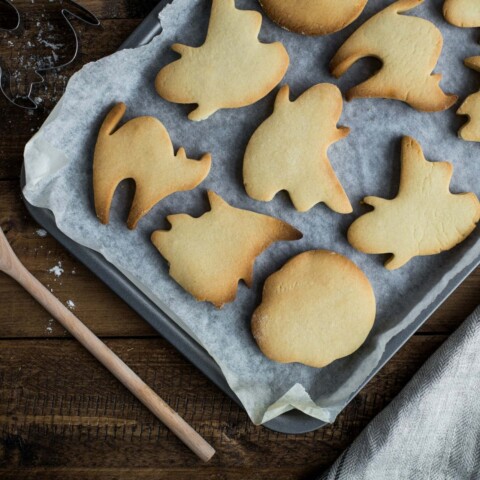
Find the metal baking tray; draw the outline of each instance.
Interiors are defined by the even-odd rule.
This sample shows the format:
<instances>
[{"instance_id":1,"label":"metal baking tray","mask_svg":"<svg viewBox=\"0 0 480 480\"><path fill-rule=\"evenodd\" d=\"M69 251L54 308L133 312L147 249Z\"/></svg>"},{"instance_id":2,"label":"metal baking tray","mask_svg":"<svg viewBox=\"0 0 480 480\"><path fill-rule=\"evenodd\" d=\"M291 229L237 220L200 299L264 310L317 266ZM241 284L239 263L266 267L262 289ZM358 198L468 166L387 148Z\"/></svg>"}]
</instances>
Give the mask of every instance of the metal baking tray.
<instances>
[{"instance_id":1,"label":"metal baking tray","mask_svg":"<svg viewBox=\"0 0 480 480\"><path fill-rule=\"evenodd\" d=\"M194 340L136 287L115 267L100 254L75 242L64 234L57 228L53 214L48 210L33 206L24 199L27 209L34 219L68 250L74 256L86 266L118 295L193 364L225 393L241 406L241 402L228 385L219 367L207 351ZM371 379L409 339L415 332L480 263L480 254L476 259L449 282L433 302L405 329L388 343L384 353L377 367L356 392L349 398L350 402ZM264 426L274 431L290 434L299 434L309 432L323 427L326 423L293 409L264 424ZM159 13L171 0L162 0L119 48L132 48L146 44L156 35L162 31L158 18ZM22 190L25 184L24 168L22 168L21 182Z\"/></svg>"}]
</instances>

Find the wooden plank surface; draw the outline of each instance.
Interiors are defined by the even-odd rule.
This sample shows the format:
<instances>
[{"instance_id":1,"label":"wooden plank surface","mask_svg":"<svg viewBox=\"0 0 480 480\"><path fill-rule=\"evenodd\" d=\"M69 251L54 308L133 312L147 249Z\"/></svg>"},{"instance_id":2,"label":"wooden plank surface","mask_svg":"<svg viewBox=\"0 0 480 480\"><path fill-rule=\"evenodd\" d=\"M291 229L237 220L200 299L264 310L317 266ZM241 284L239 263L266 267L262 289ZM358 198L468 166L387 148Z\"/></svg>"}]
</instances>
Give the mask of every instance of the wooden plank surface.
<instances>
[{"instance_id":1,"label":"wooden plank surface","mask_svg":"<svg viewBox=\"0 0 480 480\"><path fill-rule=\"evenodd\" d=\"M0 274L0 479L42 479L183 479L200 478L229 479L294 479L307 478L327 467L367 424L401 389L422 364L475 307L479 300L480 268L467 280L345 410L333 425L312 433L296 436L283 435L252 425L244 411L223 394L84 267L32 221L22 203L19 180L24 145L41 124L60 97L70 76L84 64L114 51L155 4L157 0L83 0L82 4L103 20L100 28L76 24L81 36L82 54L73 65L46 75L44 84L37 86L33 95L41 100L39 110L33 113L14 108L0 97L0 224L23 263L100 336L137 372L215 446L219 453L208 465L202 465L146 410L51 319L49 315L8 277ZM15 0L16 4L29 21L44 14L46 8L57 8L47 0ZM15 54L0 33L0 56L14 60ZM26 48L23 67L30 67L35 61L38 50ZM15 88L22 89L26 76L20 78ZM33 40L35 32L31 31L23 41Z\"/></svg>"},{"instance_id":2,"label":"wooden plank surface","mask_svg":"<svg viewBox=\"0 0 480 480\"><path fill-rule=\"evenodd\" d=\"M40 100L38 111L28 111L12 106L0 95L0 179L18 177L23 160L23 151L25 144L33 135L42 124L63 93L69 78L86 63L97 60L102 57L117 50L120 45L139 24L141 19L128 19L124 20L103 20L101 27L77 26L81 36L81 52L77 60L67 67L44 74L45 83L34 86L32 97ZM25 57L24 68L31 67L37 61L34 47ZM2 35L0 31L0 58L7 54L15 56L6 43L1 41ZM19 77L19 81L30 78L26 74ZM23 86L23 91L27 87Z\"/></svg>"},{"instance_id":3,"label":"wooden plank surface","mask_svg":"<svg viewBox=\"0 0 480 480\"><path fill-rule=\"evenodd\" d=\"M157 4L159 0L111 0L107 1L103 0L82 0L77 2L102 20L109 19L119 19L144 18ZM61 0L12 0L14 4L22 14L26 17L36 13L44 13L45 9L56 9L57 5L61 5ZM69 5L64 5L67 9Z\"/></svg>"},{"instance_id":4,"label":"wooden plank surface","mask_svg":"<svg viewBox=\"0 0 480 480\"><path fill-rule=\"evenodd\" d=\"M186 478L193 471L201 478L230 478L293 479L318 471L330 464L361 430L371 418L385 406L423 362L446 339L444 335L420 335L413 338L337 419L335 424L315 432L296 436L280 434L252 425L244 411L233 403L162 339L111 339L107 344L209 440L219 452L209 464L201 465L171 434L76 343L71 339L29 340L0 340L0 459L0 478L33 478L34 474L47 468L49 478L141 478Z\"/></svg>"}]
</instances>

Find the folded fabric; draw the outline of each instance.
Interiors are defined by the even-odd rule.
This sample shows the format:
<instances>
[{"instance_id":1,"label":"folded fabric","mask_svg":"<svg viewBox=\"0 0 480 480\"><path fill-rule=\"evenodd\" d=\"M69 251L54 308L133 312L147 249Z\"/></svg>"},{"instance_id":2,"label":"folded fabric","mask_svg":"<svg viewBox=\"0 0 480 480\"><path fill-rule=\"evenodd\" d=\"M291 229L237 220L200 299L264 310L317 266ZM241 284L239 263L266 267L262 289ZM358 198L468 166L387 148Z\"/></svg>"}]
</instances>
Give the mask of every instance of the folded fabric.
<instances>
[{"instance_id":1,"label":"folded fabric","mask_svg":"<svg viewBox=\"0 0 480 480\"><path fill-rule=\"evenodd\" d=\"M427 480L467 480L480 479L480 305L423 366L402 391L380 414L375 417L360 435L327 472L320 476L318 480Z\"/></svg>"}]
</instances>

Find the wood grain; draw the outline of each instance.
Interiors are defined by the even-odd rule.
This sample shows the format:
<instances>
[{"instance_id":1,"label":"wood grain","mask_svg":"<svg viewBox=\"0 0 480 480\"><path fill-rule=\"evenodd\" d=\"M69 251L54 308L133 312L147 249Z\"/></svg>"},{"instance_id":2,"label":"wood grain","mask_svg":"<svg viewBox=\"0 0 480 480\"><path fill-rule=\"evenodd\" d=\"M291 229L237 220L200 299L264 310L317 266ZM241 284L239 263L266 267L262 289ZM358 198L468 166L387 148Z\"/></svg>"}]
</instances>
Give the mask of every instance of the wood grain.
<instances>
[{"instance_id":1,"label":"wood grain","mask_svg":"<svg viewBox=\"0 0 480 480\"><path fill-rule=\"evenodd\" d=\"M19 181L0 181L0 223L17 255L26 267L65 304L72 302L75 313L99 336L157 336L155 332L89 271L64 250L51 236L40 237L37 232L40 227L31 220L22 202ZM19 286L6 276L0 274L0 297L3 303L0 313L0 337L46 337L63 336L67 333ZM58 277L50 270L61 265L64 272Z\"/></svg>"},{"instance_id":2,"label":"wood grain","mask_svg":"<svg viewBox=\"0 0 480 480\"><path fill-rule=\"evenodd\" d=\"M329 465L371 419L397 394L413 373L447 337L440 335L414 337L385 367L339 417L335 424L315 432L296 436L285 435L252 425L244 411L232 402L162 339L111 339L106 343L161 395L215 447L218 453L208 465L203 465L192 456L186 455L180 442L172 435L75 342L68 339L38 340L0 340L0 460L0 475L2 479L20 472L23 478L31 478L44 467L49 479L68 474L68 478L130 478L134 472L136 478L167 478L168 474L174 478L185 478L194 470L202 478L244 478L279 479L302 478Z\"/></svg>"},{"instance_id":3,"label":"wood grain","mask_svg":"<svg viewBox=\"0 0 480 480\"><path fill-rule=\"evenodd\" d=\"M2 230L0 234L0 271L8 275L20 285L67 331L105 368L142 403L178 438L194 453L204 462L208 462L215 453L214 449L173 409L160 397L124 362L110 349L59 300L22 264L12 249Z\"/></svg>"},{"instance_id":4,"label":"wood grain","mask_svg":"<svg viewBox=\"0 0 480 480\"><path fill-rule=\"evenodd\" d=\"M31 298L7 276L0 274L0 476L1 480L168 479L306 479L326 468L359 433L362 429L401 389L421 365L479 303L480 269L476 270L354 400L331 426L306 435L288 436L253 426L244 411L224 395L93 275L70 255L51 236L42 237L22 204L19 183L24 145L40 126L62 94L68 78L84 64L114 52L155 4L157 0L80 0L82 4L103 20L100 29L76 23L81 39L82 53L74 65L46 74L44 84L37 87L33 95L42 99L39 110L29 113L12 107L0 96L0 223L15 251L27 268L64 303L71 299L75 313L189 422L217 448L218 454L209 465L201 465L171 434L86 352ZM48 0L15 0L24 15L41 15ZM14 55L5 45L0 38L0 55ZM27 67L37 60L33 49L26 57ZM60 263L64 273L58 278L51 270ZM33 30L25 35L25 42L34 40ZM14 86L21 90L24 84Z\"/></svg>"},{"instance_id":5,"label":"wood grain","mask_svg":"<svg viewBox=\"0 0 480 480\"><path fill-rule=\"evenodd\" d=\"M159 0L114 0L110 1L100 0L77 0L78 3L102 20L109 19L121 19L144 18L157 4ZM37 12L43 13L46 8L52 8L52 4L60 4L60 0L15 0L14 4L23 15L27 16Z\"/></svg>"},{"instance_id":6,"label":"wood grain","mask_svg":"<svg viewBox=\"0 0 480 480\"><path fill-rule=\"evenodd\" d=\"M141 20L132 19L119 21L109 20L102 21L101 27L93 27L82 25L78 26L81 43L81 52L74 63L64 68L44 74L45 82L34 87L32 97L40 99L39 109L32 111L27 111L10 105L4 97L0 94L0 109L1 113L0 130L0 179L12 179L19 176L23 158L23 151L25 144L41 126L53 107L57 103L64 91L69 78L86 63L97 60L105 55L115 52L121 44L138 25ZM35 65L36 59L34 48L25 61L26 67ZM0 41L0 59L8 48L8 44ZM30 37L25 38L25 42L34 42L34 31ZM26 81L28 77L20 76L18 81ZM26 86L17 88L24 91ZM11 56L16 54L12 51Z\"/></svg>"}]
</instances>

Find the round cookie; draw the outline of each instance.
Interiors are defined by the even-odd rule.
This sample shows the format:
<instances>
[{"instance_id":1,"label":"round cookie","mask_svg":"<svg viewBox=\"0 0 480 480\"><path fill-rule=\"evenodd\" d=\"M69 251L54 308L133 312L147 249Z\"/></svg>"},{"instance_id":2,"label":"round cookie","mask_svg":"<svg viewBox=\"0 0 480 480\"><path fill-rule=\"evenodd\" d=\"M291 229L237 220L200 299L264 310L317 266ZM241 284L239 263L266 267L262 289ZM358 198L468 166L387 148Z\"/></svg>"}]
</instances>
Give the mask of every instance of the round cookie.
<instances>
[{"instance_id":1,"label":"round cookie","mask_svg":"<svg viewBox=\"0 0 480 480\"><path fill-rule=\"evenodd\" d=\"M262 302L252 316L252 333L259 347L269 359L282 363L298 362L313 367L323 367L338 359L352 354L364 343L374 323L376 311L376 302L372 287L367 277L352 261L337 253L325 250L313 250L298 254L265 281Z\"/></svg>"},{"instance_id":2,"label":"round cookie","mask_svg":"<svg viewBox=\"0 0 480 480\"><path fill-rule=\"evenodd\" d=\"M336 32L344 28L356 20L363 10L368 0L259 0L262 7L271 20L287 30L306 35L324 35Z\"/></svg>"},{"instance_id":3,"label":"round cookie","mask_svg":"<svg viewBox=\"0 0 480 480\"><path fill-rule=\"evenodd\" d=\"M446 0L443 7L443 13L446 20L453 25L465 28L480 27L480 2L477 0Z\"/></svg>"}]
</instances>

